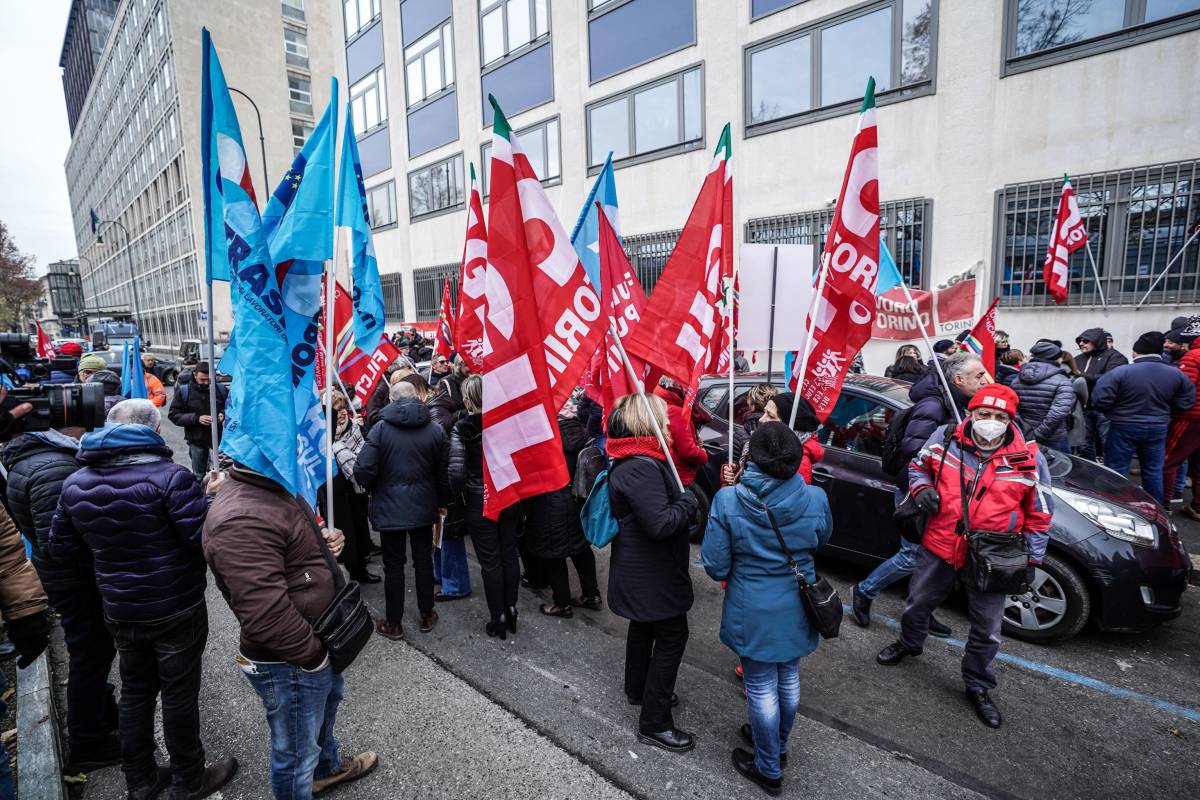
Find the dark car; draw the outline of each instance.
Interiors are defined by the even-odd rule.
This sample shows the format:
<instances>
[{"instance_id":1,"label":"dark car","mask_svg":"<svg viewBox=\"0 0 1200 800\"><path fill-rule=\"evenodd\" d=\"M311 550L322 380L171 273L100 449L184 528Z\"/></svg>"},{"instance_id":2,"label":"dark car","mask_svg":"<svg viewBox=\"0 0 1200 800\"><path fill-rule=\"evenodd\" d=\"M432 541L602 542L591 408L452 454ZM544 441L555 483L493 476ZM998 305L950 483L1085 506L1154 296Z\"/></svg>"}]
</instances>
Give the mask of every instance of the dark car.
<instances>
[{"instance_id":1,"label":"dark car","mask_svg":"<svg viewBox=\"0 0 1200 800\"><path fill-rule=\"evenodd\" d=\"M1070 639L1091 619L1104 631L1136 631L1180 616L1191 563L1181 539L1163 509L1138 486L1099 464L1043 448L1051 472L1054 513L1047 556L1037 571L1032 591L1007 598L1004 633L1029 641L1045 643ZM909 405L908 384L881 377L851 374L846 380L836 407L816 434L827 452L814 469L813 482L827 491L836 526L826 553L834 557L872 568L898 551L899 535L892 522L896 484L882 469L880 455L887 428L894 415ZM697 399L715 418L699 433L709 452L725 452L728 445L729 388L726 376L703 379ZM745 415L744 395L753 385L767 381L766 375L737 375L734 386L734 421ZM698 478L704 492L716 491L721 457L717 457ZM776 374L771 382L780 385L783 379Z\"/></svg>"}]
</instances>

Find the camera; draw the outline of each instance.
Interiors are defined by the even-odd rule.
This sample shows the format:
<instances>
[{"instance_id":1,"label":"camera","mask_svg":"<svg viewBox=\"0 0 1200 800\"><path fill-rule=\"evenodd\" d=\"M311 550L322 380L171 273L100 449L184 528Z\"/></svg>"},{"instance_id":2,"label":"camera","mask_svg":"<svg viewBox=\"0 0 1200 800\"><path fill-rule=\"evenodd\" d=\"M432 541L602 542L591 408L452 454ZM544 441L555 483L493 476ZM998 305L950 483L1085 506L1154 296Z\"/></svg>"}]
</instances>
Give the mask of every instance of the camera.
<instances>
[{"instance_id":1,"label":"camera","mask_svg":"<svg viewBox=\"0 0 1200 800\"><path fill-rule=\"evenodd\" d=\"M0 430L10 436L23 431L36 431L67 427L96 428L105 423L104 390L102 384L48 384L52 370L74 371L75 358L52 359L37 358L30 345L29 337L19 333L0 333L0 385L9 386L6 397L0 404ZM19 418L12 418L8 412L22 403L30 403L34 410Z\"/></svg>"}]
</instances>

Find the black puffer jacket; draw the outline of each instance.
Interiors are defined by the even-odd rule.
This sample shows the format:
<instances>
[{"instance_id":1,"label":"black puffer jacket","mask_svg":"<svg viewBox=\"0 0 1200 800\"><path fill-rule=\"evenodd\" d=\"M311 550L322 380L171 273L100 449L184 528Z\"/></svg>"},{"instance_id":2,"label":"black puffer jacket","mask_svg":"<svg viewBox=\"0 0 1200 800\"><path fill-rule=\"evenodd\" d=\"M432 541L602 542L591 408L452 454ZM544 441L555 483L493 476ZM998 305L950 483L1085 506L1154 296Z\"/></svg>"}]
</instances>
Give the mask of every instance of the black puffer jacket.
<instances>
[{"instance_id":1,"label":"black puffer jacket","mask_svg":"<svg viewBox=\"0 0 1200 800\"><path fill-rule=\"evenodd\" d=\"M901 448L901 454L906 462L918 453L939 426L955 420L936 369L931 363L922 376L909 390L909 396L914 405L906 426ZM951 384L951 394L964 417L968 397ZM907 485L907 469L897 479Z\"/></svg>"},{"instance_id":2,"label":"black puffer jacket","mask_svg":"<svg viewBox=\"0 0 1200 800\"><path fill-rule=\"evenodd\" d=\"M544 560L565 558L589 546L583 534L579 516L580 508L570 490L579 453L589 442L585 426L576 419L566 419L559 417L558 424L570 479L562 488L526 499L522 504L525 516L524 533L529 553Z\"/></svg>"},{"instance_id":3,"label":"black puffer jacket","mask_svg":"<svg viewBox=\"0 0 1200 800\"><path fill-rule=\"evenodd\" d=\"M484 485L482 458L482 413L476 413L459 420L451 431L448 470L449 480L453 493L463 493L468 508L478 511L482 510Z\"/></svg>"},{"instance_id":4,"label":"black puffer jacket","mask_svg":"<svg viewBox=\"0 0 1200 800\"><path fill-rule=\"evenodd\" d=\"M1094 348L1090 353L1080 353L1075 357L1076 363L1087 383L1089 395L1094 393L1096 382L1105 374L1119 366L1129 363L1127 358L1122 354L1114 349L1108 347L1104 331L1100 328L1093 328L1084 331L1078 338L1091 342Z\"/></svg>"},{"instance_id":5,"label":"black puffer jacket","mask_svg":"<svg viewBox=\"0 0 1200 800\"><path fill-rule=\"evenodd\" d=\"M435 423L441 426L446 433L450 432L454 426L465 414L465 407L461 399L461 391L456 392L452 387L458 385L451 380L452 376L448 376L439 383L437 391L428 401L431 418Z\"/></svg>"},{"instance_id":6,"label":"black puffer jacket","mask_svg":"<svg viewBox=\"0 0 1200 800\"><path fill-rule=\"evenodd\" d=\"M1055 362L1034 359L1023 366L1019 372L1017 380L1012 386L1020 401L1019 409L1022 419L1032 427L1032 437L1038 441L1059 439L1067 434L1067 420L1070 416L1076 397L1069 369Z\"/></svg>"},{"instance_id":7,"label":"black puffer jacket","mask_svg":"<svg viewBox=\"0 0 1200 800\"><path fill-rule=\"evenodd\" d=\"M50 590L66 590L81 584L94 583L92 557L89 549L77 563L57 563L49 555L51 525L64 481L79 468L76 458L78 444L76 440L54 430L22 434L8 442L3 449L2 460L8 473L7 500L15 525L30 541L31 560L44 586Z\"/></svg>"},{"instance_id":8,"label":"black puffer jacket","mask_svg":"<svg viewBox=\"0 0 1200 800\"><path fill-rule=\"evenodd\" d=\"M369 509L370 522L378 530L403 530L432 526L438 519L438 509L449 505L450 494L447 479L448 447L444 430L431 420L428 408L416 399L406 398L390 404L381 411L379 424L372 428L358 457L354 473L356 481L371 494Z\"/></svg>"}]
</instances>

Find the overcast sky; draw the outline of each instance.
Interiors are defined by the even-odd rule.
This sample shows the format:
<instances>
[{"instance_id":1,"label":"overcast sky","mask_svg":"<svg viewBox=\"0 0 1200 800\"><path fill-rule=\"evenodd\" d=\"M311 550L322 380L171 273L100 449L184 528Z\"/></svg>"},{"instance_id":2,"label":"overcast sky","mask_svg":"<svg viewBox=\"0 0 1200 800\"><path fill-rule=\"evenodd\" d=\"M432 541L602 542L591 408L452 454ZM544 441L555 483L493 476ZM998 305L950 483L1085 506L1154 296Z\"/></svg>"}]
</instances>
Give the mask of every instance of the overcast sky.
<instances>
[{"instance_id":1,"label":"overcast sky","mask_svg":"<svg viewBox=\"0 0 1200 800\"><path fill-rule=\"evenodd\" d=\"M4 123L0 125L0 216L20 250L36 257L38 273L43 273L48 263L77 255L63 166L70 137L58 63L70 0L0 0L0 76L0 107L5 110Z\"/></svg>"}]
</instances>

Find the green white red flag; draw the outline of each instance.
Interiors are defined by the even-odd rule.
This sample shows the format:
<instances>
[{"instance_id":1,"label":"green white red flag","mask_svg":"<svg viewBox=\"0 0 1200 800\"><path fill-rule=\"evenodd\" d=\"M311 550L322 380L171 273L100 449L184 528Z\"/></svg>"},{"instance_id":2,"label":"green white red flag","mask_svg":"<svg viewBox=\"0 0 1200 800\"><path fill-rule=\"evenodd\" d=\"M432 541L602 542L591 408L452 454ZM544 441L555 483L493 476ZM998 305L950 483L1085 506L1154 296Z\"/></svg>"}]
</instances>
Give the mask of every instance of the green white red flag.
<instances>
[{"instance_id":1,"label":"green white red flag","mask_svg":"<svg viewBox=\"0 0 1200 800\"><path fill-rule=\"evenodd\" d=\"M471 192L468 210L467 227L459 283L457 311L454 327L455 350L462 356L473 373L483 373L485 297L485 278L487 266L487 231L473 163L470 168Z\"/></svg>"},{"instance_id":2,"label":"green white red flag","mask_svg":"<svg viewBox=\"0 0 1200 800\"><path fill-rule=\"evenodd\" d=\"M453 326L454 314L451 304L449 277L444 279L443 293L433 352L435 356L441 356L449 359L454 350L454 335Z\"/></svg>"},{"instance_id":3,"label":"green white red flag","mask_svg":"<svg viewBox=\"0 0 1200 800\"><path fill-rule=\"evenodd\" d=\"M1064 175L1064 182L1053 230L1051 232L1048 250L1044 265L1044 278L1049 292L1057 304L1065 303L1068 295L1069 279L1068 256L1087 244L1088 238L1086 229L1079 210L1076 196L1068 176Z\"/></svg>"}]
</instances>

